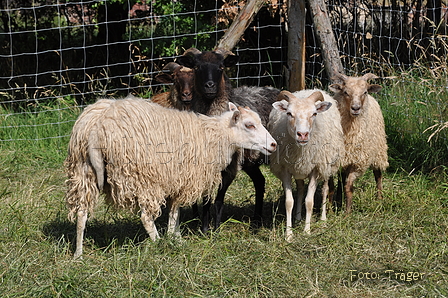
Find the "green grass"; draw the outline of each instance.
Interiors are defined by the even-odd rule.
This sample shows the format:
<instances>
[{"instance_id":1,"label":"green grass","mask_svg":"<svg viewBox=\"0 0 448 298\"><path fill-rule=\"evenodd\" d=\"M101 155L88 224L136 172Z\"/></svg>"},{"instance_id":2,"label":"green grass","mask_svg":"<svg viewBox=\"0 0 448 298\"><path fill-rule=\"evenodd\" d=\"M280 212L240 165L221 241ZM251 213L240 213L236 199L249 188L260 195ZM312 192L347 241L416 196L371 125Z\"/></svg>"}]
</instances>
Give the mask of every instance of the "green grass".
<instances>
[{"instance_id":1,"label":"green grass","mask_svg":"<svg viewBox=\"0 0 448 298\"><path fill-rule=\"evenodd\" d=\"M268 183L264 216L266 227L251 229L248 215L252 215L253 197L249 179L242 172L231 188L226 200L225 219L229 218L220 233L204 237L198 234L195 221L189 221L192 212L188 209L183 210L182 240L165 237L154 244L148 239L138 217L126 212L114 212L101 203L87 229L84 260L72 261L75 225L67 221L64 200L64 176L60 167L16 167L13 162L6 171L3 162L0 184L0 296L5 297L137 297L147 296L162 297L292 297L440 297L448 295L446 286L448 279L447 237L448 233L448 193L441 183L446 177L417 174L409 176L406 172L386 173L384 199L380 201L376 200L372 172L367 173L357 184L353 215L347 216L330 212L328 222L316 222L312 224L312 234L308 236L302 233L303 223L296 223L295 239L291 244L284 241L284 210L280 182L270 174L268 167L262 167ZM350 280L350 269L365 272L419 272L425 274L423 280L404 282L382 276L382 280L368 281ZM166 216L157 221L160 231L166 229Z\"/></svg>"},{"instance_id":2,"label":"green grass","mask_svg":"<svg viewBox=\"0 0 448 298\"><path fill-rule=\"evenodd\" d=\"M72 260L76 226L67 220L67 211L64 200L64 175L62 164L65 157L68 137L52 138L47 136L68 135L79 110L71 108L62 101L56 107L33 107L33 111L44 109L46 113L1 115L1 139L17 138L26 140L0 142L0 297L7 297L444 297L448 296L448 177L445 132L437 136L437 141L426 143L428 135L423 133L440 112L438 102L446 102L444 95L434 96L429 89L390 84L381 94L380 102L384 110L389 138L391 167L384 177L384 200L376 200L373 174L369 171L356 182L353 213L349 216L330 212L326 223L316 220L311 224L312 235L303 234L303 221L295 224L294 240L291 244L284 241L285 222L284 199L280 181L272 175L267 167L261 167L267 179L263 228L251 227L250 216L253 212L254 193L250 179L242 172L228 190L224 216L226 220L220 233L203 236L198 233L199 222L191 218L192 212L188 207L182 210L182 240L165 237L154 243L148 237L137 215L110 209L101 202L88 223L83 260ZM400 273L423 272L423 280L400 281ZM351 274L375 272L381 279L371 280L352 279ZM166 209L156 223L162 233L167 229ZM390 279L385 270L394 270ZM60 123L36 126L31 124Z\"/></svg>"}]
</instances>

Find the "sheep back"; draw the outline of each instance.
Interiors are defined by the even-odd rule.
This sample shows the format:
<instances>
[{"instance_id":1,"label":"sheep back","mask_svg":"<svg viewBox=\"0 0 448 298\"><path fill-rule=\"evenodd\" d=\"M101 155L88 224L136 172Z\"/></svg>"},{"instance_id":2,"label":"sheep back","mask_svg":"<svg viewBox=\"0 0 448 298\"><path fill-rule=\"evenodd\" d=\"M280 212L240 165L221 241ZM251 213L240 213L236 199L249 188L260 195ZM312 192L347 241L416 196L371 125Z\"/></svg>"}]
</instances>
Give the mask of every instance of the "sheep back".
<instances>
[{"instance_id":1,"label":"sheep back","mask_svg":"<svg viewBox=\"0 0 448 298\"><path fill-rule=\"evenodd\" d=\"M205 195L210 195L217 187L221 179L220 171L226 166L224 158L220 155L229 143L228 132L216 124L217 119L198 116L193 113L167 109L141 99L114 100L102 113L102 117L92 117L91 126L86 127L80 122L75 125L73 134L77 134L77 130L88 130L93 127L92 133L97 136L88 138L98 143L87 145L99 149L104 162L108 185L104 189L107 201L116 207L133 210L144 209L155 216L159 216L161 206L165 205L165 198L169 197L180 206L190 205ZM79 184L89 184L83 180L87 171L91 177L94 174L83 146L80 150L85 158L76 160L70 151L67 161L69 168L77 168L78 173L70 177L68 196L67 201L71 214L75 214L84 201L79 202L75 199ZM88 117L89 111L96 107L97 103L86 110L80 118ZM75 140L71 146L79 146ZM91 210L91 205L87 204Z\"/></svg>"}]
</instances>

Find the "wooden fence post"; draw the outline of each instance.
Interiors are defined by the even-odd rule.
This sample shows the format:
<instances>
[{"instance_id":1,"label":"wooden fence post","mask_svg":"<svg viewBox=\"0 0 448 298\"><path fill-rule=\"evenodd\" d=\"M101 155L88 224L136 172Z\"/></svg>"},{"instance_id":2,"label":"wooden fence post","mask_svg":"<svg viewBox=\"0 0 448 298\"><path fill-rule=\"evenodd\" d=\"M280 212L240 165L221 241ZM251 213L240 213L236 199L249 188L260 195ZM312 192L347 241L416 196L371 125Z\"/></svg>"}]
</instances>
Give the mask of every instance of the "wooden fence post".
<instances>
[{"instance_id":1,"label":"wooden fence post","mask_svg":"<svg viewBox=\"0 0 448 298\"><path fill-rule=\"evenodd\" d=\"M288 90L292 92L301 90L305 88L305 49L306 45L305 38L305 25L306 19L305 0L290 0L288 3L287 23L288 27L288 60L287 64L288 68L287 70L288 84Z\"/></svg>"},{"instance_id":2,"label":"wooden fence post","mask_svg":"<svg viewBox=\"0 0 448 298\"><path fill-rule=\"evenodd\" d=\"M320 43L323 58L325 69L329 79L331 79L338 72L344 74L344 70L341 62L338 47L332 29L330 20L327 12L326 5L324 0L309 0L309 3L317 36Z\"/></svg>"}]
</instances>

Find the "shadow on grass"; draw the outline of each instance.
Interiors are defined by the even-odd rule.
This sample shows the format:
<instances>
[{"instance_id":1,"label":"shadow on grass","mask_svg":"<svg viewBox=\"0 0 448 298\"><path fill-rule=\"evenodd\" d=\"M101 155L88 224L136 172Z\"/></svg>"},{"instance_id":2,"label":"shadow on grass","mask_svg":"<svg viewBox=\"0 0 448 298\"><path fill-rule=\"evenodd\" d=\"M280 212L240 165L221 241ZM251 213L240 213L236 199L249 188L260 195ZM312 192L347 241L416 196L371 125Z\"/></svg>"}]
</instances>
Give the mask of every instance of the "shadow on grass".
<instances>
[{"instance_id":1,"label":"shadow on grass","mask_svg":"<svg viewBox=\"0 0 448 298\"><path fill-rule=\"evenodd\" d=\"M88 219L85 231L85 243L88 242L95 247L99 249L106 249L112 244L118 246L122 246L130 242L134 244L138 244L143 242L149 237L141 221L139 216L128 213L124 213L125 217L116 218L114 211L110 211L106 216L106 220L93 217ZM70 243L73 253L75 249L76 231L76 224L69 221L64 214L59 214L52 220L48 222L43 226L42 231L48 238L55 242L58 242L63 239ZM200 221L196 219L192 219L192 212L191 208L183 208L180 220L183 228L199 233ZM166 233L168 218L168 211L164 209L161 216L156 220L156 224L159 234L163 237Z\"/></svg>"},{"instance_id":2,"label":"shadow on grass","mask_svg":"<svg viewBox=\"0 0 448 298\"><path fill-rule=\"evenodd\" d=\"M264 201L263 206L262 219L256 219L254 215L254 203L247 202L247 204L241 205L232 204L230 201L224 202L222 218L222 223L231 220L249 225L252 233L257 234L260 229L271 229L278 225L279 222L284 221L286 216L285 205L285 196L281 195L279 198L269 201ZM314 196L313 217L321 214L322 199L320 186L319 186ZM212 205L211 210L212 221L211 222L213 226L215 215L214 208ZM305 219L306 209L303 201L302 212L302 218ZM296 206L293 211L293 216L294 216ZM296 199L296 195L294 191L294 199ZM294 204L298 204L296 200ZM200 213L202 213L200 207Z\"/></svg>"},{"instance_id":3,"label":"shadow on grass","mask_svg":"<svg viewBox=\"0 0 448 298\"><path fill-rule=\"evenodd\" d=\"M106 249L112 244L119 246L123 246L130 242L134 244L138 244L144 241L149 237L141 222L140 217L129 213L123 219L123 215L118 218L114 215L114 211L109 211L105 219L88 218L84 240L99 249ZM251 233L257 234L261 228L272 229L279 221L283 221L285 216L284 199L283 194L278 200L265 202L263 206L263 221L254 220L254 205L249 202L242 206L233 204L230 202L225 203L223 213L222 222L224 223L230 219L235 221L244 223L249 225ZM43 227L42 232L50 239L56 243L63 239L71 244L71 248L74 253L75 248L76 232L76 224L69 221L64 214L58 214L55 218L47 222ZM182 208L180 221L183 234L203 235L200 231L201 223L200 219L194 217L192 208ZM168 214L167 209L164 209L161 216L156 220L156 224L159 234L163 237L166 233L168 218ZM314 209L313 214L320 214L321 199L320 195L320 191L316 191ZM212 223L214 223L214 208L212 208ZM303 208L303 219L305 215L305 208ZM200 205L200 214L202 209Z\"/></svg>"},{"instance_id":4,"label":"shadow on grass","mask_svg":"<svg viewBox=\"0 0 448 298\"><path fill-rule=\"evenodd\" d=\"M140 221L132 216L130 218L120 219L114 219L113 222L107 222L96 219L88 220L85 232L84 240L88 239L88 241L98 248L106 248L112 243L121 246L132 240L133 243L139 243L145 240L148 236L143 226ZM57 218L45 224L43 228L43 233L48 237L57 243L61 238L71 243L72 252L74 248L76 237L76 223L72 223L66 219Z\"/></svg>"}]
</instances>

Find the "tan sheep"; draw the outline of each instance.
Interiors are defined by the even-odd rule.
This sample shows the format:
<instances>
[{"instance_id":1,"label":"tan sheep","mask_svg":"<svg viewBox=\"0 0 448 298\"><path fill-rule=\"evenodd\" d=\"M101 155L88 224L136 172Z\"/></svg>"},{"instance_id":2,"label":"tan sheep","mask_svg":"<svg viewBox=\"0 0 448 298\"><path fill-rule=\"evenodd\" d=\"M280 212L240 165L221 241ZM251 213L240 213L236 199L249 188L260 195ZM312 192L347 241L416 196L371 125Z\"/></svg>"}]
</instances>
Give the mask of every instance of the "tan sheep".
<instances>
[{"instance_id":1,"label":"tan sheep","mask_svg":"<svg viewBox=\"0 0 448 298\"><path fill-rule=\"evenodd\" d=\"M349 77L340 73L335 79L339 79L342 83L336 83L329 86L330 90L335 93L334 98L338 103L339 110L341 115L341 122L344 133L345 143L345 157L343 161L342 184L344 185L344 189L346 200L346 212L350 213L352 208L353 188L354 181L366 171L370 166L373 170L377 187L377 194L378 198L382 198L382 171L385 171L388 166L387 144L384 121L381 109L376 99L372 97L369 93L378 93L381 89L381 85L369 84L367 80L377 78L374 74L368 73L361 77Z\"/></svg>"},{"instance_id":2,"label":"tan sheep","mask_svg":"<svg viewBox=\"0 0 448 298\"><path fill-rule=\"evenodd\" d=\"M221 180L221 171L225 169L232 159L232 155L243 147L258 150L268 155L275 151L276 142L262 125L259 116L253 111L230 104L229 111L220 116L210 117L189 112L165 108L142 99L132 98L120 100L101 100L87 107L75 123L69 144L68 156L65 163L68 176L66 201L69 209L69 219L74 220L77 216L77 236L75 258L82 256L82 241L88 212L92 212L101 191L105 193L107 202L118 208L141 211L141 220L151 239L155 240L159 237L154 222L161 212L161 207L168 203L170 210L168 231L178 234L178 223L179 207L191 205L205 195L210 195L215 191Z\"/></svg>"}]
</instances>

